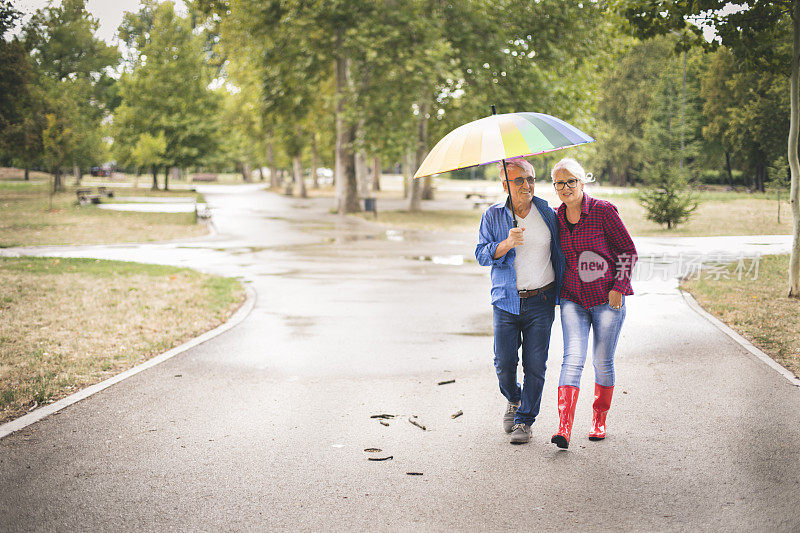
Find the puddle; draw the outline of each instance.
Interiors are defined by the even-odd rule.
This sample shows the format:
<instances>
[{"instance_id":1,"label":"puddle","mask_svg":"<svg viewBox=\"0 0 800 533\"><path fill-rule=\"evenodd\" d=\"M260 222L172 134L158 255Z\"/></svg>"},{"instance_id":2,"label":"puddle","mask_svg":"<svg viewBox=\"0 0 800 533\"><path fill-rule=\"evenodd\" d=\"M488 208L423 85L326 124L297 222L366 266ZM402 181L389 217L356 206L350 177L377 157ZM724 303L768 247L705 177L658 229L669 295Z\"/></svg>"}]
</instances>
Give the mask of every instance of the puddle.
<instances>
[{"instance_id":1,"label":"puddle","mask_svg":"<svg viewBox=\"0 0 800 533\"><path fill-rule=\"evenodd\" d=\"M385 234L388 241L401 242L405 240L403 232L398 230L386 230Z\"/></svg>"},{"instance_id":2,"label":"puddle","mask_svg":"<svg viewBox=\"0 0 800 533\"><path fill-rule=\"evenodd\" d=\"M460 255L448 255L446 256L407 256L408 260L409 259L426 262L431 262L435 264L448 265L464 265L464 256Z\"/></svg>"},{"instance_id":3,"label":"puddle","mask_svg":"<svg viewBox=\"0 0 800 533\"><path fill-rule=\"evenodd\" d=\"M293 330L293 334L300 336L307 336L310 334L308 330L315 325L315 319L311 317L290 315L285 315L284 318L286 326Z\"/></svg>"},{"instance_id":4,"label":"puddle","mask_svg":"<svg viewBox=\"0 0 800 533\"><path fill-rule=\"evenodd\" d=\"M155 203L149 202L147 203L115 203L99 204L97 207L104 210L125 211L147 212L168 213L189 213L197 211L201 211L206 208L206 204L197 204L184 202L172 203Z\"/></svg>"},{"instance_id":5,"label":"puddle","mask_svg":"<svg viewBox=\"0 0 800 533\"><path fill-rule=\"evenodd\" d=\"M288 270L271 272L261 272L257 275L266 276L274 276L281 277L285 276L288 277L300 275L302 272L298 269L292 269Z\"/></svg>"},{"instance_id":6,"label":"puddle","mask_svg":"<svg viewBox=\"0 0 800 533\"><path fill-rule=\"evenodd\" d=\"M213 248L211 249L215 251L228 253L234 255L241 255L245 254L258 253L270 249L269 247L259 246L252 246L250 247Z\"/></svg>"}]
</instances>

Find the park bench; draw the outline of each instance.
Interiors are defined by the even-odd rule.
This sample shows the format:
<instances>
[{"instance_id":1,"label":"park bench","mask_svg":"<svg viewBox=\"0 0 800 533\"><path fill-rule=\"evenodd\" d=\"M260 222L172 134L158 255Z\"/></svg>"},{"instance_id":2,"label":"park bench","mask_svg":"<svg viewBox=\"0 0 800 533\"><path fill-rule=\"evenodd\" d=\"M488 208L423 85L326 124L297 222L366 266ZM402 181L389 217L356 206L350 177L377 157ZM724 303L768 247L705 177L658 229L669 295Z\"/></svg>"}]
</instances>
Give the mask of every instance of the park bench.
<instances>
[{"instance_id":1,"label":"park bench","mask_svg":"<svg viewBox=\"0 0 800 533\"><path fill-rule=\"evenodd\" d=\"M493 204L493 200L489 198L488 194L481 192L472 191L466 193L465 198L468 200L473 198L473 208L476 209L481 208L485 208Z\"/></svg>"},{"instance_id":2,"label":"park bench","mask_svg":"<svg viewBox=\"0 0 800 533\"><path fill-rule=\"evenodd\" d=\"M205 204L199 204L195 203L195 214L198 220L208 221L212 215L210 208Z\"/></svg>"},{"instance_id":3,"label":"park bench","mask_svg":"<svg viewBox=\"0 0 800 533\"><path fill-rule=\"evenodd\" d=\"M193 182L215 182L219 179L216 173L196 173L191 176Z\"/></svg>"},{"instance_id":4,"label":"park bench","mask_svg":"<svg viewBox=\"0 0 800 533\"><path fill-rule=\"evenodd\" d=\"M97 188L97 193L93 193L92 188L80 188L76 190L76 194L79 205L97 204L101 203L101 198L103 197L114 198L114 191L102 186Z\"/></svg>"}]
</instances>

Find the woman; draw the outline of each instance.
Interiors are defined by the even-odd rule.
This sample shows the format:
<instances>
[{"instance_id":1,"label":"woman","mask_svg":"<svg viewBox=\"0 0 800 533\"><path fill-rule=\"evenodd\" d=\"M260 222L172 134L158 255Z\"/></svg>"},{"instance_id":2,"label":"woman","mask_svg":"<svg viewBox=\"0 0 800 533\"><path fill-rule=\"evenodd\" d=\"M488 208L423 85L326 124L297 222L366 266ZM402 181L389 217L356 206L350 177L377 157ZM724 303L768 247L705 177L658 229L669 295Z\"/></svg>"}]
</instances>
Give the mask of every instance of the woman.
<instances>
[{"instance_id":1,"label":"woman","mask_svg":"<svg viewBox=\"0 0 800 533\"><path fill-rule=\"evenodd\" d=\"M614 386L614 371L613 358L625 314L624 296L633 294L630 282L631 273L637 257L634 244L623 224L614 205L605 201L595 199L584 193L584 184L595 180L574 159L564 158L553 167L551 174L556 191L562 203L557 210L560 245L567 261L560 296L560 308L564 342L564 354L558 390L559 429L550 441L560 448L568 448L584 362L586 358L590 328L593 332L593 361L595 376L595 394L593 408L593 427L589 434L589 440L602 440L605 436L606 415L609 410Z\"/></svg>"}]
</instances>

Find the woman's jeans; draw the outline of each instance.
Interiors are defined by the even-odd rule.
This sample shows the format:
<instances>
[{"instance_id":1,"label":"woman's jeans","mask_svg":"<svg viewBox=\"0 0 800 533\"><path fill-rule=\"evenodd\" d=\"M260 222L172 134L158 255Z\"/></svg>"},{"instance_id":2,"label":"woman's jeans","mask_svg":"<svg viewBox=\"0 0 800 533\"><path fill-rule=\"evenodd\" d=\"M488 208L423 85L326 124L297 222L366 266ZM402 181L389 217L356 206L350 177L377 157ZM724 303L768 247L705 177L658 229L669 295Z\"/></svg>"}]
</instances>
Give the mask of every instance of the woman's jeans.
<instances>
[{"instance_id":1,"label":"woman's jeans","mask_svg":"<svg viewBox=\"0 0 800 533\"><path fill-rule=\"evenodd\" d=\"M494 347L495 358L494 362L501 392L510 403L522 402L515 415L515 423L532 424L540 409L552 324L554 319L554 311L555 289L550 289L544 293L520 300L520 315L515 315L493 306ZM521 388L517 381L518 352L522 346L523 383Z\"/></svg>"},{"instance_id":2,"label":"woman's jeans","mask_svg":"<svg viewBox=\"0 0 800 533\"><path fill-rule=\"evenodd\" d=\"M586 359L590 326L593 332L593 361L596 383L605 387L613 386L615 381L613 358L626 312L623 295L622 307L618 310L611 307L608 302L586 309L576 303L562 298L560 302L564 345L564 354L560 377L559 386L570 386L579 388L582 371Z\"/></svg>"}]
</instances>

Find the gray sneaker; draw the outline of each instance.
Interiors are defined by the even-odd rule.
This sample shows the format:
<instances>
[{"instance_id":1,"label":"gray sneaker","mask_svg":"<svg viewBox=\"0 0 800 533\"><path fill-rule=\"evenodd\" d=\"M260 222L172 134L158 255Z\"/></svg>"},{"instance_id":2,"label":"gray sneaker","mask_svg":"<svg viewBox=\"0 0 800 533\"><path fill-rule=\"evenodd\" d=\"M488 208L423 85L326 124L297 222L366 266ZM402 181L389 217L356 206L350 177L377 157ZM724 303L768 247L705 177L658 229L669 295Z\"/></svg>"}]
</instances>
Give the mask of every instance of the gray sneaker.
<instances>
[{"instance_id":1,"label":"gray sneaker","mask_svg":"<svg viewBox=\"0 0 800 533\"><path fill-rule=\"evenodd\" d=\"M510 443L515 444L521 444L528 443L530 439L531 433L531 427L532 426L520 423L514 425L512 435L511 433Z\"/></svg>"},{"instance_id":2,"label":"gray sneaker","mask_svg":"<svg viewBox=\"0 0 800 533\"><path fill-rule=\"evenodd\" d=\"M517 403L508 402L507 408L503 417L503 428L506 433L511 433L513 429L514 425L514 420L516 412L520 405L519 401Z\"/></svg>"}]
</instances>

